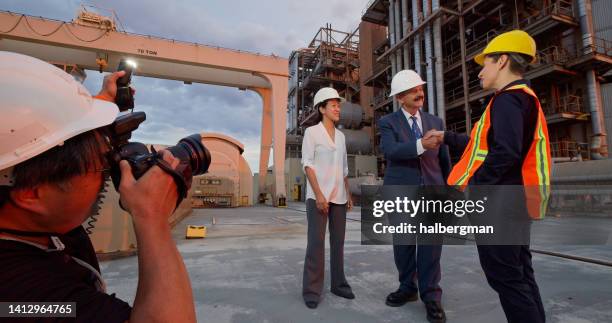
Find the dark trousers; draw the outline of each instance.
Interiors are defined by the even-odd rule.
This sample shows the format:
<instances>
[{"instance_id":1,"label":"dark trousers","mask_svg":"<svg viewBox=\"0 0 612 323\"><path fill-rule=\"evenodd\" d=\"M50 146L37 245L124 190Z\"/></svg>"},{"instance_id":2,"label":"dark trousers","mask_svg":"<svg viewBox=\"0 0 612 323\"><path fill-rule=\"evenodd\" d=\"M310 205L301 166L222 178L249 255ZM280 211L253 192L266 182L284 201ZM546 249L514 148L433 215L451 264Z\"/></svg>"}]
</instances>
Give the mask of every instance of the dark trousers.
<instances>
[{"instance_id":1,"label":"dark trousers","mask_svg":"<svg viewBox=\"0 0 612 323\"><path fill-rule=\"evenodd\" d=\"M441 277L440 261L442 250L442 244L443 240L441 235L418 235L393 234L393 241L394 260L399 274L400 290L407 292L419 292L420 297L423 302L430 301L441 301L442 290L439 284ZM424 225L433 225L436 221L433 220L433 215L422 216L418 218L406 218L405 215L392 213L389 219L390 224L397 225L403 222L410 223L416 226L420 223ZM415 192L406 192L415 199L417 199L423 196L429 199L439 199L447 197L436 191L436 186L426 186L418 187L414 186Z\"/></svg>"},{"instance_id":2,"label":"dark trousers","mask_svg":"<svg viewBox=\"0 0 612 323\"><path fill-rule=\"evenodd\" d=\"M400 290L408 292L415 292L418 290L422 301L441 301L442 290L439 285L441 277L440 260L442 249L442 245L393 245L395 263L399 273Z\"/></svg>"},{"instance_id":3,"label":"dark trousers","mask_svg":"<svg viewBox=\"0 0 612 323\"><path fill-rule=\"evenodd\" d=\"M306 202L308 227L306 256L304 263L303 286L303 296L305 301L319 301L324 281L325 256L325 235L327 222L329 221L330 243L330 259L331 281L331 289L336 290L350 289L344 274L343 255L346 220L346 204L336 204L330 203L328 215L324 215L320 213L316 206L316 201L309 198Z\"/></svg>"},{"instance_id":4,"label":"dark trousers","mask_svg":"<svg viewBox=\"0 0 612 323\"><path fill-rule=\"evenodd\" d=\"M478 250L481 265L485 273L489 285L498 293L504 312L509 323L521 323L525 322L534 323L541 323L545 322L545 314L538 287L535 278L531 260L531 254L528 245L479 245Z\"/></svg>"}]
</instances>

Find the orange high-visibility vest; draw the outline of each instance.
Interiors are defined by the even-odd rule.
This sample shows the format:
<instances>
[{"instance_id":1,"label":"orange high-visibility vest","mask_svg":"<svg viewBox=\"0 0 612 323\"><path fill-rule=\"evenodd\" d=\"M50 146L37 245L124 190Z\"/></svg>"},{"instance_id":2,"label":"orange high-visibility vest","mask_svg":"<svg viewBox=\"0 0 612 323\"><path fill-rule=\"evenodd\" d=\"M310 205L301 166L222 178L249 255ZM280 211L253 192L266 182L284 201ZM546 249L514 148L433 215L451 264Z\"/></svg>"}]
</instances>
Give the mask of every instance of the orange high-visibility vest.
<instances>
[{"instance_id":1,"label":"orange high-visibility vest","mask_svg":"<svg viewBox=\"0 0 612 323\"><path fill-rule=\"evenodd\" d=\"M532 141L528 152L522 165L522 178L525 191L527 209L531 218L538 219L544 218L550 194L550 183L551 163L550 146L546 120L538 98L534 92L527 85L521 84L510 87L503 91L521 90L534 98L538 112L538 118ZM495 96L489 102L479 121L473 127L469 142L460 160L453 168L447 180L448 185L457 186L460 190L464 190L470 179L482 164L487 156L488 150L487 134L490 128L490 112Z\"/></svg>"}]
</instances>

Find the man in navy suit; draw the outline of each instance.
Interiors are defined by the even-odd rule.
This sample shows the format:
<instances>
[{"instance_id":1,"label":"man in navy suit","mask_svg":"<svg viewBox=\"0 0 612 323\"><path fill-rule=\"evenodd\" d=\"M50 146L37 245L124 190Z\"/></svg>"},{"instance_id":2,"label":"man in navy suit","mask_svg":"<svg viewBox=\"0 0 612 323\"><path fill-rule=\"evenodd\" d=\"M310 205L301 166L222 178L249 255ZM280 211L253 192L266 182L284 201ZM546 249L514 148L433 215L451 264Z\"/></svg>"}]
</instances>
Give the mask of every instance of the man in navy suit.
<instances>
[{"instance_id":1,"label":"man in navy suit","mask_svg":"<svg viewBox=\"0 0 612 323\"><path fill-rule=\"evenodd\" d=\"M416 186L435 185L446 186L446 180L451 168L451 164L447 146L441 144L441 139L424 134L431 130L444 128L443 121L439 118L421 110L424 100L423 81L417 73L411 70L402 70L393 77L391 85L391 96L395 96L402 109L381 118L378 123L381 139L380 147L385 156L386 164L384 179L384 185L411 185ZM429 322L445 322L446 318L441 303L442 290L439 285L441 274L440 267L441 245L402 245L394 243L394 258L399 274L400 285L398 290L388 295L386 304L393 307L401 306L410 301L417 301L419 294L426 307Z\"/></svg>"}]
</instances>

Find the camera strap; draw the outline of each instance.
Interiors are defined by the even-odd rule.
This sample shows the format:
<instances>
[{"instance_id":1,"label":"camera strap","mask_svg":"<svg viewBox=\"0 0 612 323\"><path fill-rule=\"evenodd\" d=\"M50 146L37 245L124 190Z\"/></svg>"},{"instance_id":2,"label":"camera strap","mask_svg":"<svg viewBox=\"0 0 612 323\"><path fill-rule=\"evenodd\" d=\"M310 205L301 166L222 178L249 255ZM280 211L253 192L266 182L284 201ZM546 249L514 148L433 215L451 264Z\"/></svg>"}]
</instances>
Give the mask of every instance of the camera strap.
<instances>
[{"instance_id":1,"label":"camera strap","mask_svg":"<svg viewBox=\"0 0 612 323\"><path fill-rule=\"evenodd\" d=\"M156 159L156 163L160 168L173 177L177 187L178 196L177 198L176 209L182 201L187 195L187 184L184 179L182 175L177 172L172 166L162 159L161 155Z\"/></svg>"}]
</instances>

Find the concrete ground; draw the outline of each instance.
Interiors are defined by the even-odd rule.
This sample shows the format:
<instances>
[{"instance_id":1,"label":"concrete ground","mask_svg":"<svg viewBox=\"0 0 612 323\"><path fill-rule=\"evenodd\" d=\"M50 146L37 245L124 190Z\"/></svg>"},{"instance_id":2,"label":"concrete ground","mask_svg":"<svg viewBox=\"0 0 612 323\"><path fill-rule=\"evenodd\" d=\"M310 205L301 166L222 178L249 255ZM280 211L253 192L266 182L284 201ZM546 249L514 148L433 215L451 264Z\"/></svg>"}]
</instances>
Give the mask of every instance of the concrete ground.
<instances>
[{"instance_id":1,"label":"concrete ground","mask_svg":"<svg viewBox=\"0 0 612 323\"><path fill-rule=\"evenodd\" d=\"M329 277L326 277L324 294L318 308L314 310L306 308L301 297L301 283L306 241L304 204L291 204L289 208L283 209L263 206L233 209L199 209L176 226L174 235L190 275L195 296L198 321L215 323L234 322L425 322L425 309L421 302L410 303L400 308L390 308L383 303L386 295L398 288L397 276L391 246L361 246L360 241L359 209L349 213L345 250L345 272L356 296L354 300L339 298L329 292ZM534 253L533 262L549 322L612 322L612 267ZM449 322L506 322L497 296L487 284L479 264L476 247L468 246L443 246L441 285L444 291L442 300ZM118 297L132 303L134 298L137 284L137 260L135 256L100 263L110 293L116 293ZM612 262L612 252L609 247L565 247L548 249ZM187 224L208 225L208 238L201 240L187 240L183 237ZM212 225L214 216L216 224Z\"/></svg>"}]
</instances>

